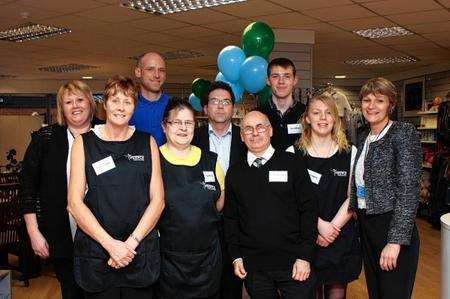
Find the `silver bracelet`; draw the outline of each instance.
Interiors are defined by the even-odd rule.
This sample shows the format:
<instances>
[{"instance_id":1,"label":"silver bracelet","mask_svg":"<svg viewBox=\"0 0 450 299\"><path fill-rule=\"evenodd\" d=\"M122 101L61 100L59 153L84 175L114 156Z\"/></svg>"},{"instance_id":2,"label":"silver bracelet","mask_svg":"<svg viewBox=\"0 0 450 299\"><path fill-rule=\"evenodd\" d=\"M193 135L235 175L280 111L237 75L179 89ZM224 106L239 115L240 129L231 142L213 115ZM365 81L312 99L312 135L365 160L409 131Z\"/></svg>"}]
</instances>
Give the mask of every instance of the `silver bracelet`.
<instances>
[{"instance_id":1,"label":"silver bracelet","mask_svg":"<svg viewBox=\"0 0 450 299\"><path fill-rule=\"evenodd\" d=\"M130 236L131 238L135 240L139 245L140 243L140 242L139 238L138 238L132 233Z\"/></svg>"}]
</instances>

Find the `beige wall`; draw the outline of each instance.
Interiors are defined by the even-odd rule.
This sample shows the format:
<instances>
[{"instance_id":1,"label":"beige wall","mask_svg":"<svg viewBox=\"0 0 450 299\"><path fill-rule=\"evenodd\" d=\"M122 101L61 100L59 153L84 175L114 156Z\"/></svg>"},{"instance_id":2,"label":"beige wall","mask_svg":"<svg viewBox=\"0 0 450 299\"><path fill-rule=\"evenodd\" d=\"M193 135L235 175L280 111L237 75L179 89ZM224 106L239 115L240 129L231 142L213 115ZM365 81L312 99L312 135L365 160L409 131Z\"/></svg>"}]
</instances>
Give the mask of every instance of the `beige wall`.
<instances>
[{"instance_id":1,"label":"beige wall","mask_svg":"<svg viewBox=\"0 0 450 299\"><path fill-rule=\"evenodd\" d=\"M7 164L6 156L6 152L12 148L16 149L17 152L16 159L21 162L26 149L31 139L30 133L40 128L43 121L42 117L38 116L22 115L0 115L0 165L4 165Z\"/></svg>"}]
</instances>

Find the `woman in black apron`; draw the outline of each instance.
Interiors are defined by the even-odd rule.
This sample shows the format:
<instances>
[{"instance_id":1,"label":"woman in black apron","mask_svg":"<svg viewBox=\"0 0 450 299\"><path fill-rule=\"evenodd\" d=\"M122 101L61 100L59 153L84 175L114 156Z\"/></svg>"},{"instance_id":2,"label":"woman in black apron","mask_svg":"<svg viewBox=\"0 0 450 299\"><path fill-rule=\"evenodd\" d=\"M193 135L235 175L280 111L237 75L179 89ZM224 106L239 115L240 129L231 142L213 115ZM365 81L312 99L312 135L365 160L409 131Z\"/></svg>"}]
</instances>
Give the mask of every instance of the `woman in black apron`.
<instances>
[{"instance_id":1,"label":"woman in black apron","mask_svg":"<svg viewBox=\"0 0 450 299\"><path fill-rule=\"evenodd\" d=\"M318 203L319 211L318 227L317 252L314 264L318 279L317 298L336 299L346 298L346 287L349 282L358 279L362 266L362 260L356 222L352 217L353 213L348 211L349 201L349 184L354 155L356 154L356 148L349 145L346 139L334 100L329 93L323 93L312 98L309 102L305 114L302 119L302 123L304 130L298 144L300 157L305 160Z\"/></svg>"},{"instance_id":2,"label":"woman in black apron","mask_svg":"<svg viewBox=\"0 0 450 299\"><path fill-rule=\"evenodd\" d=\"M106 298L110 299L121 298L152 298L152 284L158 279L160 264L158 232L154 228L164 207L163 190L157 146L153 138L128 126L128 122L132 115L136 102L136 88L131 79L118 76L109 80L105 89L105 98L106 124L96 127L91 131L76 138L73 146L71 176L68 194L69 210L76 220L78 225L74 245L74 272L76 281L85 292L85 298Z\"/></svg>"},{"instance_id":3,"label":"woman in black apron","mask_svg":"<svg viewBox=\"0 0 450 299\"><path fill-rule=\"evenodd\" d=\"M162 175L164 183L166 207L159 224L161 249L161 273L158 286L158 296L163 299L184 298L216 298L218 293L221 271L221 254L218 234L219 216L216 208L216 204L222 195L224 176L217 161L217 155L211 152L205 152L191 144L195 128L194 111L190 105L178 99L170 100L164 114L163 127L168 142L160 147Z\"/></svg>"}]
</instances>

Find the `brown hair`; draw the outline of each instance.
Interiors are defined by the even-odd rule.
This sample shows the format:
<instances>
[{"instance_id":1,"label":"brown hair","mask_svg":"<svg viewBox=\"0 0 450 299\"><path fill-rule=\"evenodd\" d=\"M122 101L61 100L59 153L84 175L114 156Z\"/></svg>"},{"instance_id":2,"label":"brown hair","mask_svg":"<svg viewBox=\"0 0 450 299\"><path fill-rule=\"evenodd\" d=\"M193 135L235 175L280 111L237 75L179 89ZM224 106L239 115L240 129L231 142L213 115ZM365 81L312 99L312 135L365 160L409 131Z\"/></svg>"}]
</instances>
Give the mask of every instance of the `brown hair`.
<instances>
[{"instance_id":1,"label":"brown hair","mask_svg":"<svg viewBox=\"0 0 450 299\"><path fill-rule=\"evenodd\" d=\"M108 80L105 86L104 93L104 102L105 104L110 97L115 95L119 92L121 92L125 95L131 97L135 106L137 105L137 101L138 91L136 84L134 83L132 79L120 75L116 75Z\"/></svg>"},{"instance_id":2,"label":"brown hair","mask_svg":"<svg viewBox=\"0 0 450 299\"><path fill-rule=\"evenodd\" d=\"M392 113L397 103L398 94L395 85L389 80L382 77L374 78L368 80L362 87L360 91L359 98L361 100L370 94L380 94L388 97L391 106L390 113Z\"/></svg>"},{"instance_id":3,"label":"brown hair","mask_svg":"<svg viewBox=\"0 0 450 299\"><path fill-rule=\"evenodd\" d=\"M303 130L301 137L296 144L297 148L301 149L305 153L307 153L307 149L312 146L312 132L311 125L307 123L306 118L312 104L317 101L321 101L329 107L334 123L332 131L331 136L338 146L338 152L347 151L349 148L349 144L346 137L341 119L339 116L338 109L335 100L329 92L324 92L324 93L314 96L309 101L305 111L301 119Z\"/></svg>"},{"instance_id":4,"label":"brown hair","mask_svg":"<svg viewBox=\"0 0 450 299\"><path fill-rule=\"evenodd\" d=\"M66 94L74 94L83 96L89 100L90 108L90 120L92 120L96 110L96 105L93 99L92 93L88 85L81 81L77 80L73 80L68 82L60 87L57 93L56 101L57 109L57 123L62 126L66 125L66 121L64 115L62 106L63 98Z\"/></svg>"}]
</instances>

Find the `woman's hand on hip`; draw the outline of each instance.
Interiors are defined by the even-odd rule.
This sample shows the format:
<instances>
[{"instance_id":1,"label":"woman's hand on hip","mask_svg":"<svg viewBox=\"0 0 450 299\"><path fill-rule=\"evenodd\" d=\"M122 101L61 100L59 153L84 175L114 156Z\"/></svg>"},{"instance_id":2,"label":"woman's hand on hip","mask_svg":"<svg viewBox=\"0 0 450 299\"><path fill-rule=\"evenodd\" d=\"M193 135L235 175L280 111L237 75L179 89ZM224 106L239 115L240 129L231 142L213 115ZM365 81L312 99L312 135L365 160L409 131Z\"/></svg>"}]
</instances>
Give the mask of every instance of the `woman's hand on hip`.
<instances>
[{"instance_id":1,"label":"woman's hand on hip","mask_svg":"<svg viewBox=\"0 0 450 299\"><path fill-rule=\"evenodd\" d=\"M384 248L381 253L380 260L380 265L381 269L386 271L390 271L396 268L397 266L397 262L398 256L400 252L401 246L400 244L390 243L388 243Z\"/></svg>"}]
</instances>

